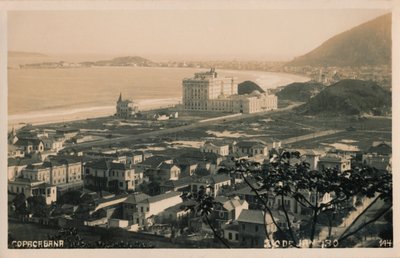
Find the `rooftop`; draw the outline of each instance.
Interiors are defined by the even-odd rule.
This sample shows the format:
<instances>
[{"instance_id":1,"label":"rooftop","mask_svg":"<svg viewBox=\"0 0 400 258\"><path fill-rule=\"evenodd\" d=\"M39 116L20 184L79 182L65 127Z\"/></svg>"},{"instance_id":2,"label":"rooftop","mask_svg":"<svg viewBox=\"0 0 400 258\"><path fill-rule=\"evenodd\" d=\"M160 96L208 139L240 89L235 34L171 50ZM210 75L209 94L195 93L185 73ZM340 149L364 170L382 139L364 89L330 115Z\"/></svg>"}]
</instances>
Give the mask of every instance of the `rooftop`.
<instances>
[{"instance_id":1,"label":"rooftop","mask_svg":"<svg viewBox=\"0 0 400 258\"><path fill-rule=\"evenodd\" d=\"M252 210L244 209L240 214L237 220L239 222L249 223L256 224L260 224L264 225L264 212L260 210ZM269 217L271 216L267 216L267 218Z\"/></svg>"},{"instance_id":2,"label":"rooftop","mask_svg":"<svg viewBox=\"0 0 400 258\"><path fill-rule=\"evenodd\" d=\"M164 162L157 168L168 170L169 170L173 167L177 165L173 164L171 164Z\"/></svg>"},{"instance_id":3,"label":"rooftop","mask_svg":"<svg viewBox=\"0 0 400 258\"><path fill-rule=\"evenodd\" d=\"M39 139L18 139L18 141L14 144L17 146L23 146L34 145L38 145L42 142L43 144L43 141Z\"/></svg>"},{"instance_id":4,"label":"rooftop","mask_svg":"<svg viewBox=\"0 0 400 258\"><path fill-rule=\"evenodd\" d=\"M330 153L320 158L320 161L325 162L343 162L347 160L347 158L346 157L337 155L337 154Z\"/></svg>"},{"instance_id":5,"label":"rooftop","mask_svg":"<svg viewBox=\"0 0 400 258\"><path fill-rule=\"evenodd\" d=\"M238 198L230 198L223 196L217 196L215 199L215 201L221 204L222 204L223 208L224 208L229 211L234 210L235 208L243 205L245 201Z\"/></svg>"},{"instance_id":6,"label":"rooftop","mask_svg":"<svg viewBox=\"0 0 400 258\"><path fill-rule=\"evenodd\" d=\"M374 145L369 148L367 152L370 153L376 153L380 155L388 155L392 154L392 146L385 142L380 142L382 143L376 144Z\"/></svg>"},{"instance_id":7,"label":"rooftop","mask_svg":"<svg viewBox=\"0 0 400 258\"><path fill-rule=\"evenodd\" d=\"M122 163L111 162L106 160L107 159L102 159L94 161L93 161L86 164L86 167L89 167L95 169L107 170L111 169L120 170L125 170L130 169L128 166Z\"/></svg>"},{"instance_id":8,"label":"rooftop","mask_svg":"<svg viewBox=\"0 0 400 258\"><path fill-rule=\"evenodd\" d=\"M142 202L144 201L149 203L153 203L161 201L181 195L181 192L171 191L166 193L154 196L151 197L145 200L141 201Z\"/></svg>"},{"instance_id":9,"label":"rooftop","mask_svg":"<svg viewBox=\"0 0 400 258\"><path fill-rule=\"evenodd\" d=\"M252 148L256 147L260 148L266 147L266 143L260 140L250 140L248 141L241 141L236 144L237 147L244 148Z\"/></svg>"},{"instance_id":10,"label":"rooftop","mask_svg":"<svg viewBox=\"0 0 400 258\"><path fill-rule=\"evenodd\" d=\"M195 182L199 183L214 184L220 183L223 182L230 181L231 179L228 175L222 174L218 174L220 175L212 175L201 177L196 179Z\"/></svg>"},{"instance_id":11,"label":"rooftop","mask_svg":"<svg viewBox=\"0 0 400 258\"><path fill-rule=\"evenodd\" d=\"M136 204L140 202L149 198L150 198L150 196L144 193L133 193L135 194L130 194L126 200L124 201L125 203Z\"/></svg>"},{"instance_id":12,"label":"rooftop","mask_svg":"<svg viewBox=\"0 0 400 258\"><path fill-rule=\"evenodd\" d=\"M183 178L176 180L169 180L165 182L162 184L163 186L172 187L182 187L190 185L195 179L195 177L183 177Z\"/></svg>"},{"instance_id":13,"label":"rooftop","mask_svg":"<svg viewBox=\"0 0 400 258\"><path fill-rule=\"evenodd\" d=\"M188 207L196 204L196 201L192 200L188 200L186 201L185 201L176 205L170 207L165 210L166 211L174 212L178 212L184 210Z\"/></svg>"},{"instance_id":14,"label":"rooftop","mask_svg":"<svg viewBox=\"0 0 400 258\"><path fill-rule=\"evenodd\" d=\"M163 156L153 156L148 158L141 163L141 165L149 166L153 168L156 168L162 164L160 163L166 162L164 161L170 160L170 158Z\"/></svg>"}]
</instances>

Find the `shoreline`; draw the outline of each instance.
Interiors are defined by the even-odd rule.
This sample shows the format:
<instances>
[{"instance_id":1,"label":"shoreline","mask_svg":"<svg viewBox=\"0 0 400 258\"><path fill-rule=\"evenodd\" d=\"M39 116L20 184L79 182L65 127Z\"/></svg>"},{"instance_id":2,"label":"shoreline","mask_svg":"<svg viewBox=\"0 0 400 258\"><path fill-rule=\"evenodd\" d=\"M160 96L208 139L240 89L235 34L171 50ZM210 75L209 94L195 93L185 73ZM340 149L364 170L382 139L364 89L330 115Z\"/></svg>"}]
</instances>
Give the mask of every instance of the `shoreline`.
<instances>
[{"instance_id":1,"label":"shoreline","mask_svg":"<svg viewBox=\"0 0 400 258\"><path fill-rule=\"evenodd\" d=\"M20 114L8 115L8 127L9 131L13 127L17 129L28 124L37 125L43 125L56 123L69 122L96 118L113 116L115 112L115 106L98 106L94 107L79 108L67 109L60 109L36 111ZM136 102L138 104L141 111L149 111L173 107L181 102L176 98L167 98L165 99L154 99L140 100Z\"/></svg>"},{"instance_id":2,"label":"shoreline","mask_svg":"<svg viewBox=\"0 0 400 258\"><path fill-rule=\"evenodd\" d=\"M54 123L68 122L102 117L113 116L115 112L115 105L109 105L105 106L72 107L39 110L14 114L8 114L8 131L13 127L17 129L26 125L27 124L38 125L42 125ZM293 82L304 82L310 80L310 78L291 73L269 72L253 70L227 70L221 69L220 73L226 76L245 75L249 75L254 78L253 81L260 85L263 89L272 89L289 84ZM150 99L140 99L135 101L141 111L155 110L175 106L181 102L181 98L172 97L174 98Z\"/></svg>"}]
</instances>

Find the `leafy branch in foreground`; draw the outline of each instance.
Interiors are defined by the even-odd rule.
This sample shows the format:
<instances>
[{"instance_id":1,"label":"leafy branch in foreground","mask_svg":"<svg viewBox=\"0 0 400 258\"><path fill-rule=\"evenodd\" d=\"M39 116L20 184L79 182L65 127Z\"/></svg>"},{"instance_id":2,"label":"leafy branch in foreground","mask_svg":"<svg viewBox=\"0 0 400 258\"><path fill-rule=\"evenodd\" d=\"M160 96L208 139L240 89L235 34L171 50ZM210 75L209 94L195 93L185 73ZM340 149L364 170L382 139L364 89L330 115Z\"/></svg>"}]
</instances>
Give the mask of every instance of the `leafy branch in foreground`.
<instances>
[{"instance_id":1,"label":"leafy branch in foreground","mask_svg":"<svg viewBox=\"0 0 400 258\"><path fill-rule=\"evenodd\" d=\"M280 199L281 203L280 207L285 215L286 222L288 226L289 235L295 246L297 242L287 210L283 201L285 198L289 198L297 203L302 207L311 211L311 225L308 238L310 241L309 247L312 248L316 233L316 229L319 217L323 212L345 206L358 196L370 198L379 198L384 201L389 210L392 205L392 175L386 171L382 171L369 167L357 167L351 170L345 171L340 171L337 169L331 168L319 170L310 170L310 164L301 160L301 156L299 152L291 152L282 150L280 153L271 156L269 161L263 166L259 163L246 160L235 160L236 164L235 171L241 172L245 182L256 195L256 197L263 205L263 207L270 215L280 234L284 232L273 218L273 211L274 207L268 207L268 198ZM375 218L370 223L362 224L357 231L380 218ZM256 182L251 184L246 175L253 179ZM340 240L346 239L349 235L343 235Z\"/></svg>"},{"instance_id":2,"label":"leafy branch in foreground","mask_svg":"<svg viewBox=\"0 0 400 258\"><path fill-rule=\"evenodd\" d=\"M214 206L218 203L215 202L214 197L209 193L211 192L206 190L209 188L200 187L200 189L197 194L197 197L195 198L190 194L188 194L184 196L181 197L189 199L193 199L197 202L195 203L197 204L188 206L187 209L189 209L197 215L201 217L207 224L209 226L213 233L215 238L216 238L227 248L231 248L229 244L227 242L221 235L219 231L215 228L211 220L210 221L210 216L214 210Z\"/></svg>"}]
</instances>

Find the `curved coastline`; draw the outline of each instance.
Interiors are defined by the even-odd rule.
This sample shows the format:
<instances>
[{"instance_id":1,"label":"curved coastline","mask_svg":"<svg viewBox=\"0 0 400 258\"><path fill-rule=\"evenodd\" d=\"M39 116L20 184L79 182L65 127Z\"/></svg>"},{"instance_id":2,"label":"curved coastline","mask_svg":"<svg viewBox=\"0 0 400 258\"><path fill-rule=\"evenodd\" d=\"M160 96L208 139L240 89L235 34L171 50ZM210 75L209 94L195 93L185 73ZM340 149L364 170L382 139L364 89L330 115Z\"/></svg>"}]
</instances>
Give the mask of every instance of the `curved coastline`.
<instances>
[{"instance_id":1,"label":"curved coastline","mask_svg":"<svg viewBox=\"0 0 400 258\"><path fill-rule=\"evenodd\" d=\"M113 115L115 111L115 106L111 105L100 105L80 107L76 107L72 106L65 108L49 108L40 110L36 110L8 115L8 126L9 128L13 127L18 128L28 123L35 124L35 125L70 121L109 116ZM263 88L266 89L270 89L289 84L293 82L303 82L309 80L307 77L294 74L246 70L229 70L219 69L218 71L224 76L231 76L238 77L242 80L253 80ZM150 110L174 106L175 105L180 103L180 97L160 98L149 98L141 99L140 96L136 96L135 100L141 110ZM182 69L180 68L169 68L172 69ZM149 70L153 68L145 68ZM205 69L197 69L201 71Z\"/></svg>"}]
</instances>

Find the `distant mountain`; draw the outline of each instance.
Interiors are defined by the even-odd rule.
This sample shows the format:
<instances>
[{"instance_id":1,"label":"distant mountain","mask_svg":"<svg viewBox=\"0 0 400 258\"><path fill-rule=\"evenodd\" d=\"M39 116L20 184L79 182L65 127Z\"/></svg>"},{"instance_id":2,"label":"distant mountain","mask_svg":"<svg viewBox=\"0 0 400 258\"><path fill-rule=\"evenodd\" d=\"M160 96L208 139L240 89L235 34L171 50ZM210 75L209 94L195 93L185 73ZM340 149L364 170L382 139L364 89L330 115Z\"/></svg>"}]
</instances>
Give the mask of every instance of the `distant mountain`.
<instances>
[{"instance_id":1,"label":"distant mountain","mask_svg":"<svg viewBox=\"0 0 400 258\"><path fill-rule=\"evenodd\" d=\"M305 102L316 95L324 89L324 85L320 83L312 81L308 81L310 82L298 82L292 83L284 87L280 91L275 94L278 98L280 100L289 100L294 101Z\"/></svg>"},{"instance_id":2,"label":"distant mountain","mask_svg":"<svg viewBox=\"0 0 400 258\"><path fill-rule=\"evenodd\" d=\"M296 58L286 65L290 66L303 66L307 65L316 66L352 66L375 65L380 65L385 64L390 65L391 61L391 14L386 14L368 22L362 24L352 29L337 35L324 42L322 45L310 52L302 56Z\"/></svg>"},{"instance_id":3,"label":"distant mountain","mask_svg":"<svg viewBox=\"0 0 400 258\"><path fill-rule=\"evenodd\" d=\"M314 97L310 99L307 103L299 107L298 111L308 114L322 114L345 115L354 115L367 113L374 114L379 114L391 110L391 93L378 85L375 82L358 80L346 79L327 87Z\"/></svg>"},{"instance_id":4,"label":"distant mountain","mask_svg":"<svg viewBox=\"0 0 400 258\"><path fill-rule=\"evenodd\" d=\"M126 56L124 57L117 57L110 60L104 60L93 62L94 65L101 66L154 66L157 64L154 62L149 60L142 57L136 56Z\"/></svg>"},{"instance_id":5,"label":"distant mountain","mask_svg":"<svg viewBox=\"0 0 400 258\"><path fill-rule=\"evenodd\" d=\"M19 57L25 57L23 58L30 57L49 57L46 55L41 53L31 52L15 51L8 51L8 57L12 58Z\"/></svg>"},{"instance_id":6,"label":"distant mountain","mask_svg":"<svg viewBox=\"0 0 400 258\"><path fill-rule=\"evenodd\" d=\"M254 91L259 91L260 93L264 93L265 91L257 84L251 81L245 81L239 84L238 85L238 94L240 95L249 94L253 92Z\"/></svg>"}]
</instances>

